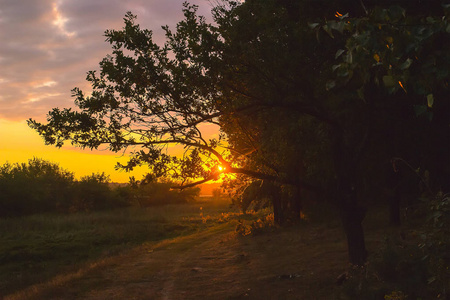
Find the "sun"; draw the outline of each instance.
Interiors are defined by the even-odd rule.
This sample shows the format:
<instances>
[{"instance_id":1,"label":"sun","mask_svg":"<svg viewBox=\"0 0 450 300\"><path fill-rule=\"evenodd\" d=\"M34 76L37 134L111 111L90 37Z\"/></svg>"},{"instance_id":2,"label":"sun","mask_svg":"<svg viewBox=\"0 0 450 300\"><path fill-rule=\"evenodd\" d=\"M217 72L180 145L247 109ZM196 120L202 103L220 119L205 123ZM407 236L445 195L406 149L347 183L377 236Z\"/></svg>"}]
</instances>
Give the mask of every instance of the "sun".
<instances>
[{"instance_id":1,"label":"sun","mask_svg":"<svg viewBox=\"0 0 450 300\"><path fill-rule=\"evenodd\" d=\"M227 169L223 166L218 166L218 170L221 172L225 171Z\"/></svg>"}]
</instances>

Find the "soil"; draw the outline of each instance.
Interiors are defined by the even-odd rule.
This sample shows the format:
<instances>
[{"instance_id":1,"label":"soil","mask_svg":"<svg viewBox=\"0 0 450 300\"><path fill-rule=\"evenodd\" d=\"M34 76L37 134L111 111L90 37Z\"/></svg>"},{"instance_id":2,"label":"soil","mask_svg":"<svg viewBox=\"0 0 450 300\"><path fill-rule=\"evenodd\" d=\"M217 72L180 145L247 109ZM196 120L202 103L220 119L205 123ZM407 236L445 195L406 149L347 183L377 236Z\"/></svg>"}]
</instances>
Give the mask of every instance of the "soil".
<instances>
[{"instance_id":1,"label":"soil","mask_svg":"<svg viewBox=\"0 0 450 300\"><path fill-rule=\"evenodd\" d=\"M141 246L118 256L108 258L84 268L77 273L60 276L50 282L33 287L6 299L181 299L333 299L338 289L335 279L347 269L347 253L344 235L340 226L302 224L282 229L273 229L258 235L241 236L235 232L236 223L231 222L212 226L207 230L189 236Z\"/></svg>"}]
</instances>

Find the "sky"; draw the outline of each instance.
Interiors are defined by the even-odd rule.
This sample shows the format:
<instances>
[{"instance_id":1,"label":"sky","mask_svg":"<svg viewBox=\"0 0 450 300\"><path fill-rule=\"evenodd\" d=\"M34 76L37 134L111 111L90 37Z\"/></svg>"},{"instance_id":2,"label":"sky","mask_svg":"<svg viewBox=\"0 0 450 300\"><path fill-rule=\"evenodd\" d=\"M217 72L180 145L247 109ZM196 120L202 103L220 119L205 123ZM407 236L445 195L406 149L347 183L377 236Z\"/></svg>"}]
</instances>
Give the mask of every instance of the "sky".
<instances>
[{"instance_id":1,"label":"sky","mask_svg":"<svg viewBox=\"0 0 450 300\"><path fill-rule=\"evenodd\" d=\"M126 157L105 150L93 151L77 149L69 145L59 149L52 146L46 146L40 136L26 125L26 120L30 118L43 122L46 118L46 114L53 108L74 107L70 91L76 86L88 92L89 88L85 80L87 71L98 69L98 64L111 50L110 45L105 42L104 31L108 29L122 29L125 12L130 11L137 16L137 21L141 27L153 30L155 40L162 44L164 40L164 33L160 26L167 25L173 29L178 21L182 19L182 3L186 0L0 0L0 165L6 163L24 162L34 157L41 158L57 163L63 168L74 172L77 177L99 172L106 172L114 182L127 182L130 175L139 179L146 169L138 170L130 174L113 170L117 161L126 162ZM211 7L211 0L190 0L190 4L197 4L199 8L198 12L209 19Z\"/></svg>"}]
</instances>

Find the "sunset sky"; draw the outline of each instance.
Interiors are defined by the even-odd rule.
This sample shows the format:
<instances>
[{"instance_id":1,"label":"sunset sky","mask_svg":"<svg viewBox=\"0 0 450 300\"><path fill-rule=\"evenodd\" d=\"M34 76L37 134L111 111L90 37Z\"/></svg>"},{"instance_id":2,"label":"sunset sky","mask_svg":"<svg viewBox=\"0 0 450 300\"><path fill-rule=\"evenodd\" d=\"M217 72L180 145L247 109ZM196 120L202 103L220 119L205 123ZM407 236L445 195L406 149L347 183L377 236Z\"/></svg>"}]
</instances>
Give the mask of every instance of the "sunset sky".
<instances>
[{"instance_id":1,"label":"sunset sky","mask_svg":"<svg viewBox=\"0 0 450 300\"><path fill-rule=\"evenodd\" d=\"M74 148L69 145L59 149L52 146L45 146L41 137L35 132L27 127L26 120L30 118L45 122L47 112L55 107L73 107L71 88L78 87L89 90L85 80L87 71L98 69L98 64L105 55L111 52L103 34L106 29L121 29L126 11L130 11L138 16L137 22L144 28L153 29L155 41L165 42L161 25L169 25L172 29L178 20L182 19L182 3L186 0L22 0L0 0L0 164L19 162L25 162L34 156L59 163L61 167L74 172L77 177L88 175L94 172L106 172L114 182L128 182L128 177L132 175L139 179L145 170L128 173L114 171L114 165L119 160L123 162L127 159L105 150L93 152ZM211 0L191 0L190 3L199 5L199 15L210 16Z\"/></svg>"}]
</instances>

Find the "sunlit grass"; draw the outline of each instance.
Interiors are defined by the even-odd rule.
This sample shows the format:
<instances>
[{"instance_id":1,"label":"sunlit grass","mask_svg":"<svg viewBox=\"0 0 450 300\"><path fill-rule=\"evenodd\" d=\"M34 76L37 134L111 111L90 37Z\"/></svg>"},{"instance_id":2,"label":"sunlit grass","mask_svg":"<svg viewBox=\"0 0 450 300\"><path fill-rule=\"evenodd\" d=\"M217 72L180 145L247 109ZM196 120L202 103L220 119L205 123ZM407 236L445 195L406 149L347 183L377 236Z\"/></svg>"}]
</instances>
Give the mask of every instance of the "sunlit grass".
<instances>
[{"instance_id":1,"label":"sunlit grass","mask_svg":"<svg viewBox=\"0 0 450 300\"><path fill-rule=\"evenodd\" d=\"M230 210L228 202L216 202L205 201L196 203L151 207L146 209L130 208L110 211L61 215L48 214L6 219L0 219L0 295L5 295L22 289L33 284L46 281L60 273L76 271L82 264L91 263L99 259L119 254L123 251L145 243L150 243L166 239L189 234L216 224L226 222L233 218L238 218L240 214L236 211Z\"/></svg>"}]
</instances>

